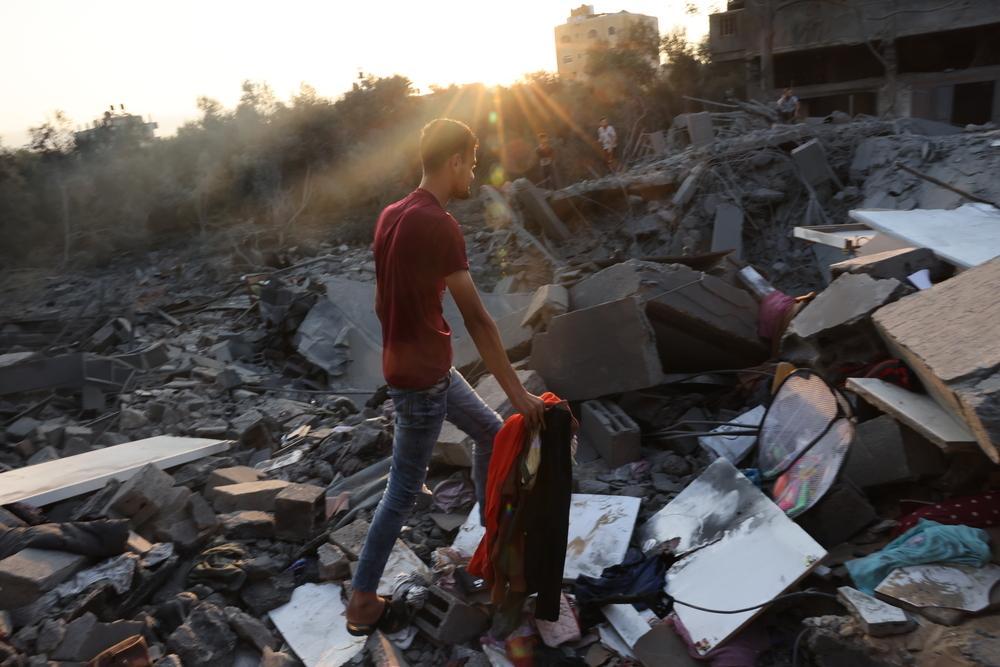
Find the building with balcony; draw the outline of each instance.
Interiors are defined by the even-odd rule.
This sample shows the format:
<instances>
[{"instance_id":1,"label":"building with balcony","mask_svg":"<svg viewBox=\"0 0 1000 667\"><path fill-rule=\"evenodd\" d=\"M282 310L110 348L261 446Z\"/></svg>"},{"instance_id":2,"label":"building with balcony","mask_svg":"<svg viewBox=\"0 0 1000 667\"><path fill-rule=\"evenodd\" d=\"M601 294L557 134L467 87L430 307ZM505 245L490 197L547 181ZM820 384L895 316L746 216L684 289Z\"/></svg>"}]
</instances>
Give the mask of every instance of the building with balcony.
<instances>
[{"instance_id":1,"label":"building with balcony","mask_svg":"<svg viewBox=\"0 0 1000 667\"><path fill-rule=\"evenodd\" d=\"M748 96L765 100L776 99L784 87L793 86L809 116L826 115L835 110L876 115L887 114L925 118L958 125L1000 122L1000 11L996 0L857 0L836 4L817 0L791 3L787 0L729 0L727 11L710 15L709 45L714 62L744 71Z\"/></svg>"},{"instance_id":2,"label":"building with balcony","mask_svg":"<svg viewBox=\"0 0 1000 667\"><path fill-rule=\"evenodd\" d=\"M555 41L558 73L560 77L571 79L586 79L586 58L589 50L602 47L614 47L627 37L633 23L646 23L659 35L658 22L656 17L622 11L615 13L605 13L595 14L592 5L583 5L572 10L567 22L555 28Z\"/></svg>"}]
</instances>

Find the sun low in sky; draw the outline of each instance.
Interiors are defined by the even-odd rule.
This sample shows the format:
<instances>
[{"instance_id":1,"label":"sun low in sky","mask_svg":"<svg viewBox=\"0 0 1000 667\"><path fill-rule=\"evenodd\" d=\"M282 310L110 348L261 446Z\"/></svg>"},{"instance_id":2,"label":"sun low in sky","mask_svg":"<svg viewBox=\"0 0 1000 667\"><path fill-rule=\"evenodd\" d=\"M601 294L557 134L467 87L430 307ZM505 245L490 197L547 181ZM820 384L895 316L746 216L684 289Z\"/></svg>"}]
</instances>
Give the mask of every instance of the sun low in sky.
<instances>
[{"instance_id":1,"label":"sun low in sky","mask_svg":"<svg viewBox=\"0 0 1000 667\"><path fill-rule=\"evenodd\" d=\"M25 144L30 126L40 124L52 110L62 109L76 126L88 124L111 104L125 104L127 110L159 122L159 137L171 134L184 122L198 117L196 98L205 94L232 108L238 99L242 80L267 81L281 99L287 100L306 82L321 95L336 98L350 87L360 71L374 76L405 75L421 90L456 83L510 84L529 72L556 69L553 27L564 22L580 1L536 0L432 0L422 3L381 0L359 2L187 0L160 3L108 0L86 3L75 0L4 0L0 5L0 63L0 86L5 104L0 107L0 139L7 148ZM678 25L695 41L707 33L709 11L719 11L725 0L623 0L619 2L591 2L596 12L628 11L656 16L663 33Z\"/></svg>"}]
</instances>

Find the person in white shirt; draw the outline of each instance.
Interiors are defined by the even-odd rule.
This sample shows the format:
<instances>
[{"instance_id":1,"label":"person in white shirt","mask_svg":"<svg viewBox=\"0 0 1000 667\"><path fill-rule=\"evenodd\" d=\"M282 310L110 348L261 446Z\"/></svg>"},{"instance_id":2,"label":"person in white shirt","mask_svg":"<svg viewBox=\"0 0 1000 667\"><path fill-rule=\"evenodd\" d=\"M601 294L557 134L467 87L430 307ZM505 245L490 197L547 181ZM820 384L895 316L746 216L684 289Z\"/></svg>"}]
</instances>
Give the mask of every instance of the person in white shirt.
<instances>
[{"instance_id":1,"label":"person in white shirt","mask_svg":"<svg viewBox=\"0 0 1000 667\"><path fill-rule=\"evenodd\" d=\"M614 172L617 167L614 153L617 146L617 135L613 126L609 124L607 117L600 118L600 124L598 130L598 141L602 148L604 155L605 161L608 167L609 171Z\"/></svg>"},{"instance_id":2,"label":"person in white shirt","mask_svg":"<svg viewBox=\"0 0 1000 667\"><path fill-rule=\"evenodd\" d=\"M799 110L799 99L793 93L792 88L787 88L783 91L783 95L776 102L780 122L785 123L791 123L797 118Z\"/></svg>"}]
</instances>

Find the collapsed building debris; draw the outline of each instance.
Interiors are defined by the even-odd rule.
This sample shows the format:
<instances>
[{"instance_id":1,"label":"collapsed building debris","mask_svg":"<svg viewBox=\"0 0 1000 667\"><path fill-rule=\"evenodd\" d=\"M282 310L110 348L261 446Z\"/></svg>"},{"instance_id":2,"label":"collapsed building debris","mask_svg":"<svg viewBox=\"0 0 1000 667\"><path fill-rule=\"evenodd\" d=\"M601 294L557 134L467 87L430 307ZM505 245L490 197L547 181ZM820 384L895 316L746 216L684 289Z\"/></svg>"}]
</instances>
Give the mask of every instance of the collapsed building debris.
<instances>
[{"instance_id":1,"label":"collapsed building debris","mask_svg":"<svg viewBox=\"0 0 1000 667\"><path fill-rule=\"evenodd\" d=\"M351 638L344 625L344 595L390 471L393 408L381 385L381 332L374 310L374 264L366 248L321 246L283 267L231 267L217 257L200 263L168 249L103 270L104 297L94 300L91 274L67 272L58 290L12 289L0 340L0 663L82 662L136 656L134 664L181 665L499 664L524 646L598 664L700 664L728 650L789 655L796 644L820 665L846 654L874 663L908 645L918 664L934 664L936 631L955 622L957 665L976 663L1000 634L1000 622L980 594L998 578L986 539L996 540L996 360L993 332L999 251L987 225L996 213L896 166L897 161L984 200L998 200L1000 153L989 147L990 130L939 134L940 128L862 117L846 122L771 126L763 114L738 111L689 114L628 170L548 192L524 182L480 190L482 199L457 204L473 272L523 384L535 394L549 389L568 401L580 421L559 621L535 620L529 602L509 636L493 634L487 591L463 569L484 534L469 475L471 440L450 423L441 432L426 486L395 547L378 592L405 600L413 623L400 635ZM891 541L925 520L977 529L976 565L952 559L893 568L870 591L851 575L859 556L887 554ZM507 418L514 408L485 368L453 302L445 300L446 317L453 329L454 360L489 406ZM78 535L110 524L101 552ZM942 580L958 586L960 606L939 587Z\"/></svg>"}]
</instances>

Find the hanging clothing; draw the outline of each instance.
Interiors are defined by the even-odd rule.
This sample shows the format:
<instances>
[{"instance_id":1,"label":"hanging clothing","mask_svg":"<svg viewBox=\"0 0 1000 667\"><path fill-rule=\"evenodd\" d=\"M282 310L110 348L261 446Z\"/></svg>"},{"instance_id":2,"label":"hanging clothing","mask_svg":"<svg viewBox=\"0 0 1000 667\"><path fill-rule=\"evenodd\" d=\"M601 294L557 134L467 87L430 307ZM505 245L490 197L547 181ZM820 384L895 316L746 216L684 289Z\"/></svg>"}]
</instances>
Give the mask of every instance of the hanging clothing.
<instances>
[{"instance_id":1,"label":"hanging clothing","mask_svg":"<svg viewBox=\"0 0 1000 667\"><path fill-rule=\"evenodd\" d=\"M546 405L544 430L537 434L528 433L521 415L515 415L508 419L496 437L488 476L486 506L486 533L468 566L468 572L491 583L493 603L502 606L509 598L515 600L537 592L535 617L553 622L559 618L562 577L565 562L572 480L571 442L576 423L567 404L549 391L541 396Z\"/></svg>"}]
</instances>

